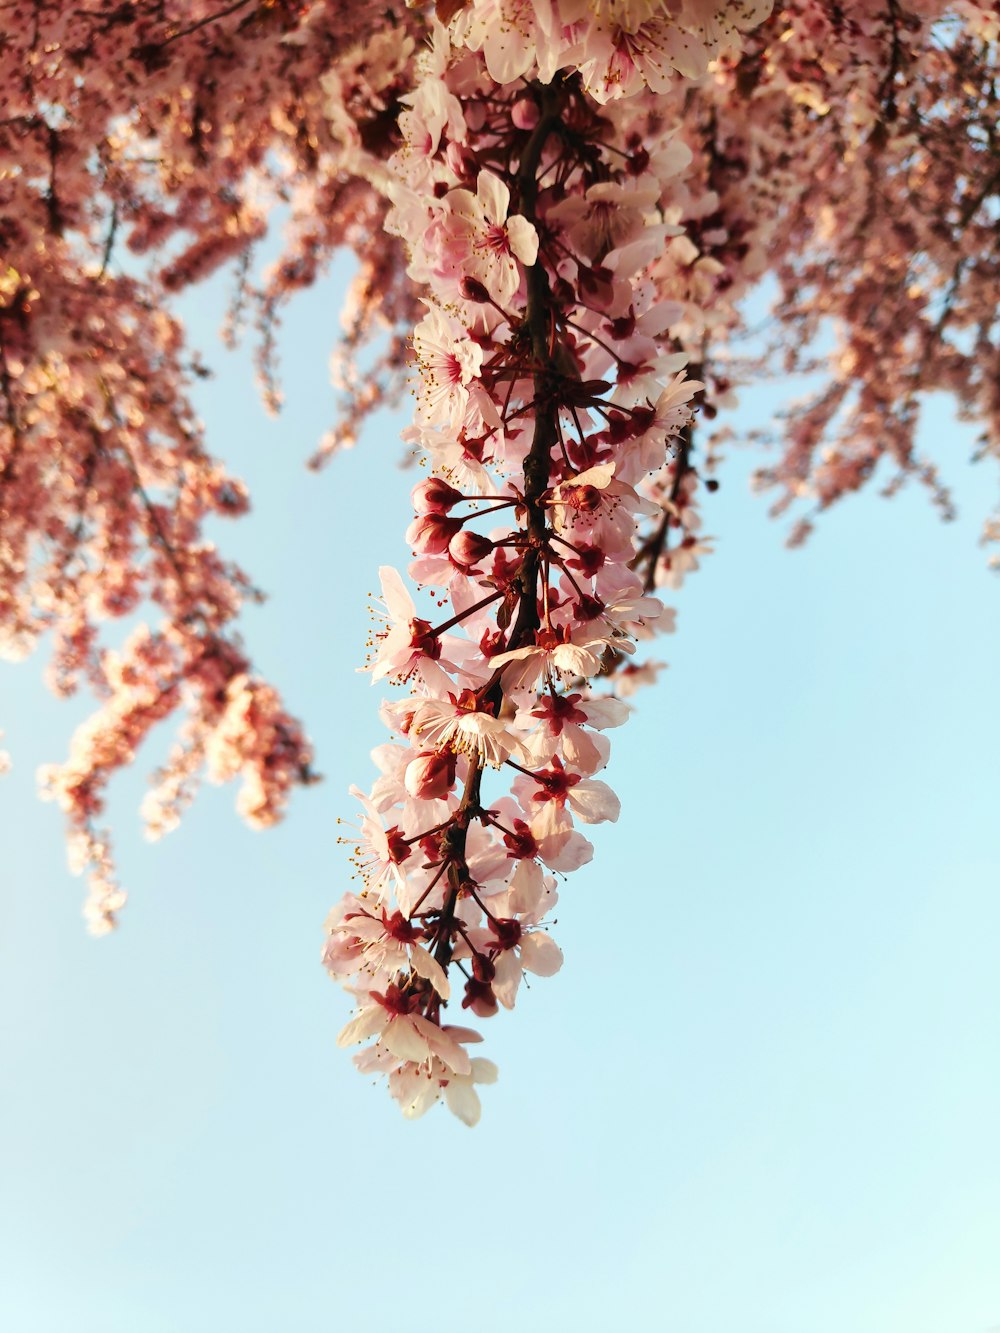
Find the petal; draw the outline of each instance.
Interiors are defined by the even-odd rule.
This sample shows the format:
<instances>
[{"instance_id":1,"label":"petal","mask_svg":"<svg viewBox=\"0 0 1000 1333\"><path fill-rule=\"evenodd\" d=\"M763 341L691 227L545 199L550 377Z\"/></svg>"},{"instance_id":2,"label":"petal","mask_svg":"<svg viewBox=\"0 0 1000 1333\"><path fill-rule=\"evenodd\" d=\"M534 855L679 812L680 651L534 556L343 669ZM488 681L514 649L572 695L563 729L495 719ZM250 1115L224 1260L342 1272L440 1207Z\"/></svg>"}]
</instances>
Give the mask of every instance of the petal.
<instances>
[{"instance_id":1,"label":"petal","mask_svg":"<svg viewBox=\"0 0 1000 1333\"><path fill-rule=\"evenodd\" d=\"M520 860L511 880L508 899L508 909L510 913L521 915L534 912L541 901L543 892L543 878L541 868L535 860Z\"/></svg>"},{"instance_id":2,"label":"petal","mask_svg":"<svg viewBox=\"0 0 1000 1333\"><path fill-rule=\"evenodd\" d=\"M447 195L447 203L452 215L476 228L482 227L483 223L482 209L478 200L468 189L454 189Z\"/></svg>"},{"instance_id":3,"label":"petal","mask_svg":"<svg viewBox=\"0 0 1000 1333\"><path fill-rule=\"evenodd\" d=\"M479 1122L481 1111L481 1103L470 1080L466 1079L450 1080L444 1090L445 1101L452 1113L470 1128Z\"/></svg>"},{"instance_id":4,"label":"petal","mask_svg":"<svg viewBox=\"0 0 1000 1333\"><path fill-rule=\"evenodd\" d=\"M415 613L415 606L399 572L394 567L384 566L379 568L383 599L392 619L398 622L408 623Z\"/></svg>"},{"instance_id":5,"label":"petal","mask_svg":"<svg viewBox=\"0 0 1000 1333\"><path fill-rule=\"evenodd\" d=\"M421 1064L426 1062L431 1052L428 1044L416 1027L417 1015L397 1015L391 1019L382 1034L381 1040L388 1050L399 1058Z\"/></svg>"},{"instance_id":6,"label":"petal","mask_svg":"<svg viewBox=\"0 0 1000 1333\"><path fill-rule=\"evenodd\" d=\"M522 965L516 956L515 950L508 950L495 959L495 976L492 983L494 993L502 1005L508 1009L513 1009L517 992L523 973Z\"/></svg>"},{"instance_id":7,"label":"petal","mask_svg":"<svg viewBox=\"0 0 1000 1333\"><path fill-rule=\"evenodd\" d=\"M479 175L477 183L477 193L479 204L489 223L500 224L506 222L510 199L509 189L496 175L484 169Z\"/></svg>"},{"instance_id":8,"label":"petal","mask_svg":"<svg viewBox=\"0 0 1000 1333\"><path fill-rule=\"evenodd\" d=\"M602 730L622 725L627 719L631 711L630 707L620 700L611 697L595 698L584 700L580 706L582 711L586 714L589 725L597 729Z\"/></svg>"},{"instance_id":9,"label":"petal","mask_svg":"<svg viewBox=\"0 0 1000 1333\"><path fill-rule=\"evenodd\" d=\"M594 849L592 844L581 834L575 831L563 841L547 842L539 851L545 863L551 870L568 873L579 868L593 859Z\"/></svg>"},{"instance_id":10,"label":"petal","mask_svg":"<svg viewBox=\"0 0 1000 1333\"><path fill-rule=\"evenodd\" d=\"M385 1018L385 1011L378 1003L366 1007L343 1027L337 1039L337 1046L344 1047L362 1041L378 1032L382 1028Z\"/></svg>"},{"instance_id":11,"label":"petal","mask_svg":"<svg viewBox=\"0 0 1000 1333\"><path fill-rule=\"evenodd\" d=\"M588 485L600 489L606 488L612 480L615 470L615 463L606 463L596 465L569 479L563 484L574 487Z\"/></svg>"},{"instance_id":12,"label":"petal","mask_svg":"<svg viewBox=\"0 0 1000 1333\"><path fill-rule=\"evenodd\" d=\"M466 1043L479 1043L483 1041L483 1037L478 1031L457 1025L444 1025L441 1030L457 1042Z\"/></svg>"},{"instance_id":13,"label":"petal","mask_svg":"<svg viewBox=\"0 0 1000 1333\"><path fill-rule=\"evenodd\" d=\"M470 1060L467 1054L453 1037L443 1031L440 1027L419 1015L411 1015L409 1019L428 1046L439 1058L446 1065L454 1072L461 1075L468 1074L471 1067Z\"/></svg>"},{"instance_id":14,"label":"petal","mask_svg":"<svg viewBox=\"0 0 1000 1333\"><path fill-rule=\"evenodd\" d=\"M533 266L537 259L539 244L537 231L531 222L519 215L514 215L507 222L507 236L512 253L526 266Z\"/></svg>"},{"instance_id":15,"label":"petal","mask_svg":"<svg viewBox=\"0 0 1000 1333\"><path fill-rule=\"evenodd\" d=\"M596 772L607 764L610 752L610 741L598 732L589 733L579 726L567 725L562 731L563 755L567 764L577 773L588 774Z\"/></svg>"},{"instance_id":16,"label":"petal","mask_svg":"<svg viewBox=\"0 0 1000 1333\"><path fill-rule=\"evenodd\" d=\"M618 820L620 812L620 801L616 794L606 783L591 779L584 779L568 791L567 798L572 809L584 822L593 823Z\"/></svg>"},{"instance_id":17,"label":"petal","mask_svg":"<svg viewBox=\"0 0 1000 1333\"><path fill-rule=\"evenodd\" d=\"M521 962L524 969L540 976L552 976L561 968L563 961L563 953L549 935L543 931L534 931L521 937L520 946Z\"/></svg>"},{"instance_id":18,"label":"petal","mask_svg":"<svg viewBox=\"0 0 1000 1333\"><path fill-rule=\"evenodd\" d=\"M579 645L568 643L557 645L551 652L551 659L554 666L559 672L585 679L597 674L601 664L601 659L599 655Z\"/></svg>"},{"instance_id":19,"label":"petal","mask_svg":"<svg viewBox=\"0 0 1000 1333\"><path fill-rule=\"evenodd\" d=\"M444 970L428 951L418 944L414 943L410 946L411 950L411 966L417 974L429 980L442 1000L448 1000L450 996L450 986Z\"/></svg>"}]
</instances>

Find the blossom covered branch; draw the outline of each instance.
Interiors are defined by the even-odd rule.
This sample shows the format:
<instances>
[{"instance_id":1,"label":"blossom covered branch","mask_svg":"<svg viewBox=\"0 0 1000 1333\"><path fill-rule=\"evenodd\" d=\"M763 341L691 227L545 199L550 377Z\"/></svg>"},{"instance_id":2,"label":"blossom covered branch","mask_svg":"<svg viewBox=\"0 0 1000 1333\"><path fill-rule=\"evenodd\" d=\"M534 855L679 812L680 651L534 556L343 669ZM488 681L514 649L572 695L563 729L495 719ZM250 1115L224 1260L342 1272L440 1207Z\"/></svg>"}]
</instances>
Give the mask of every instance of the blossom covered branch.
<instances>
[{"instance_id":1,"label":"blossom covered branch","mask_svg":"<svg viewBox=\"0 0 1000 1333\"><path fill-rule=\"evenodd\" d=\"M493 1079L495 1067L465 1051L479 1034L446 1018L452 1005L483 1019L514 1003L524 971L548 976L561 965L561 953L544 926L556 899L554 872L577 870L594 852L578 825L618 819L619 799L600 777L610 755L605 731L625 721L626 705L592 687L665 613L635 570L639 524L662 510L640 492L651 477L660 479L702 384L682 372L687 357L670 331L684 316L683 306L662 299L644 274L680 228L667 220L673 191L691 158L669 124L630 147L627 128L654 89L675 76L703 76L709 55L704 26L664 23L650 11L624 41L586 14L572 22L552 11L548 50L519 51L515 85L496 82L513 54L492 44L500 26L476 27L474 7L449 32L437 27L418 90L407 102L390 226L410 242L410 275L426 287L428 311L413 335L419 378L415 442L433 474L414 489L411 577L450 605L440 625L422 619L396 570L382 571L386 627L375 634L371 671L409 687L406 697L383 706L383 718L399 738L375 752L381 774L369 795L357 791L364 813L353 847L363 889L346 897L329 919L326 965L355 995L359 1010L340 1036L343 1045L376 1038L357 1058L360 1069L382 1071L406 1115L419 1114L441 1097L470 1124L479 1116L475 1084ZM671 503L676 503L688 468L684 457L672 464ZM737 41L737 28L714 34L717 47Z\"/></svg>"}]
</instances>

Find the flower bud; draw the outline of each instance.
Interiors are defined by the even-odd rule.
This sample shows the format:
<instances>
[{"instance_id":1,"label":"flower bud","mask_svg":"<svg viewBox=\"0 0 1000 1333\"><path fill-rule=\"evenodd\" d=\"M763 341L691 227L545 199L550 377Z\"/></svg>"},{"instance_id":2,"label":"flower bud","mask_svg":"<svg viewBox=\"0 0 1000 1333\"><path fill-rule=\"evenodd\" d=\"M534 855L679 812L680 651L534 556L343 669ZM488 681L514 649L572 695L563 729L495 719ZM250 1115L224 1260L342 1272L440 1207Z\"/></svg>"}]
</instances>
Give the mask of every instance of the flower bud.
<instances>
[{"instance_id":1,"label":"flower bud","mask_svg":"<svg viewBox=\"0 0 1000 1333\"><path fill-rule=\"evenodd\" d=\"M408 793L416 799L428 800L445 798L454 786L456 774L456 758L455 753L427 751L418 755L407 765L404 775L404 785Z\"/></svg>"},{"instance_id":2,"label":"flower bud","mask_svg":"<svg viewBox=\"0 0 1000 1333\"><path fill-rule=\"evenodd\" d=\"M458 568L467 571L473 569L477 564L488 556L493 549L494 543L489 539L474 532L463 530L456 534L449 543L448 548L449 557Z\"/></svg>"},{"instance_id":3,"label":"flower bud","mask_svg":"<svg viewBox=\"0 0 1000 1333\"><path fill-rule=\"evenodd\" d=\"M478 1017L483 1018L491 1017L497 1012L498 1004L491 985L471 977L466 984L462 1007L471 1009Z\"/></svg>"},{"instance_id":4,"label":"flower bud","mask_svg":"<svg viewBox=\"0 0 1000 1333\"><path fill-rule=\"evenodd\" d=\"M496 974L495 964L485 953L473 953L471 961L472 970L475 980L488 983L492 982Z\"/></svg>"},{"instance_id":5,"label":"flower bud","mask_svg":"<svg viewBox=\"0 0 1000 1333\"><path fill-rule=\"evenodd\" d=\"M536 127L540 119L540 112L536 101L529 94L516 99L511 109L511 120L518 129L529 131Z\"/></svg>"},{"instance_id":6,"label":"flower bud","mask_svg":"<svg viewBox=\"0 0 1000 1333\"><path fill-rule=\"evenodd\" d=\"M459 285L460 292L464 300L479 304L489 303L491 298L487 289L480 281L468 276L463 276Z\"/></svg>"},{"instance_id":7,"label":"flower bud","mask_svg":"<svg viewBox=\"0 0 1000 1333\"><path fill-rule=\"evenodd\" d=\"M453 519L441 514L429 514L415 519L406 530L406 539L417 555L440 555L445 552L452 537L461 530L461 520Z\"/></svg>"},{"instance_id":8,"label":"flower bud","mask_svg":"<svg viewBox=\"0 0 1000 1333\"><path fill-rule=\"evenodd\" d=\"M454 505L463 499L462 494L441 478L432 476L418 483L411 492L411 499L415 512L420 516L445 513Z\"/></svg>"}]
</instances>

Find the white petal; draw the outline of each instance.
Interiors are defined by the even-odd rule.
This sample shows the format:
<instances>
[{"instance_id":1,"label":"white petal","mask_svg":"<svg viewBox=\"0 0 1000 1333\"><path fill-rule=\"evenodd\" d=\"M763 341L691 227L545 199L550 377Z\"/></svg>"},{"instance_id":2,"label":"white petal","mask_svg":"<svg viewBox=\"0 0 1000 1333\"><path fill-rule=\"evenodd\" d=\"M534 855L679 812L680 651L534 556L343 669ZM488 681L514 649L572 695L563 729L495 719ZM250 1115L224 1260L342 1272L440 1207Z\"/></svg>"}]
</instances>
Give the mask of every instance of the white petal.
<instances>
[{"instance_id":1,"label":"white petal","mask_svg":"<svg viewBox=\"0 0 1000 1333\"><path fill-rule=\"evenodd\" d=\"M411 966L417 974L429 980L440 997L444 1000L448 1000L450 996L450 987L446 974L441 966L428 951L418 944L414 943L410 946L411 950Z\"/></svg>"},{"instance_id":2,"label":"white petal","mask_svg":"<svg viewBox=\"0 0 1000 1333\"><path fill-rule=\"evenodd\" d=\"M469 1074L471 1064L468 1055L453 1037L446 1033L439 1027L419 1015L411 1015L409 1020L427 1043L428 1047L454 1072L461 1075Z\"/></svg>"},{"instance_id":3,"label":"white petal","mask_svg":"<svg viewBox=\"0 0 1000 1333\"><path fill-rule=\"evenodd\" d=\"M610 741L599 732L589 733L579 726L565 726L562 734L563 754L567 764L576 772L584 774L591 774L604 767L608 761L610 750Z\"/></svg>"},{"instance_id":4,"label":"white petal","mask_svg":"<svg viewBox=\"0 0 1000 1333\"><path fill-rule=\"evenodd\" d=\"M590 485L598 489L605 489L614 477L615 463L606 463L604 464L596 465L577 475L568 479L565 485L572 486Z\"/></svg>"},{"instance_id":5,"label":"white petal","mask_svg":"<svg viewBox=\"0 0 1000 1333\"><path fill-rule=\"evenodd\" d=\"M442 1031L444 1032L457 1042L465 1043L478 1043L483 1041L482 1035L475 1030L456 1025L448 1025L442 1026Z\"/></svg>"},{"instance_id":6,"label":"white petal","mask_svg":"<svg viewBox=\"0 0 1000 1333\"><path fill-rule=\"evenodd\" d=\"M383 599L392 618L397 622L408 623L415 615L415 606L399 572L394 567L384 566L379 568Z\"/></svg>"},{"instance_id":7,"label":"white petal","mask_svg":"<svg viewBox=\"0 0 1000 1333\"><path fill-rule=\"evenodd\" d=\"M631 711L630 707L622 701L610 697L586 699L581 705L590 725L601 730L622 725L627 719Z\"/></svg>"},{"instance_id":8,"label":"white petal","mask_svg":"<svg viewBox=\"0 0 1000 1333\"><path fill-rule=\"evenodd\" d=\"M567 799L572 809L584 822L593 823L618 820L620 812L620 801L616 794L606 783L597 780L585 779L567 792Z\"/></svg>"},{"instance_id":9,"label":"white petal","mask_svg":"<svg viewBox=\"0 0 1000 1333\"><path fill-rule=\"evenodd\" d=\"M418 1064L426 1062L430 1054L429 1046L417 1029L416 1025L417 1015L397 1015L388 1024L382 1034L381 1040L388 1050L400 1059L411 1060Z\"/></svg>"},{"instance_id":10,"label":"white petal","mask_svg":"<svg viewBox=\"0 0 1000 1333\"><path fill-rule=\"evenodd\" d=\"M343 1027L337 1039L337 1046L344 1047L362 1041L371 1036L382 1028L385 1018L386 1011L377 1003L366 1007Z\"/></svg>"},{"instance_id":11,"label":"white petal","mask_svg":"<svg viewBox=\"0 0 1000 1333\"><path fill-rule=\"evenodd\" d=\"M581 834L575 831L566 838L547 843L540 850L540 854L546 865L552 870L567 873L574 871L593 859L594 851L593 845Z\"/></svg>"},{"instance_id":12,"label":"white petal","mask_svg":"<svg viewBox=\"0 0 1000 1333\"><path fill-rule=\"evenodd\" d=\"M533 912L538 906L541 900L543 891L543 878L541 868L535 860L520 860L510 883L508 902L509 913L520 915Z\"/></svg>"},{"instance_id":13,"label":"white petal","mask_svg":"<svg viewBox=\"0 0 1000 1333\"><path fill-rule=\"evenodd\" d=\"M537 231L531 222L518 214L507 220L507 236L511 251L526 266L533 266L537 259L539 244Z\"/></svg>"},{"instance_id":14,"label":"white petal","mask_svg":"<svg viewBox=\"0 0 1000 1333\"><path fill-rule=\"evenodd\" d=\"M521 961L524 969L540 976L552 976L561 968L563 961L563 953L545 931L533 931L521 937L520 945Z\"/></svg>"},{"instance_id":15,"label":"white petal","mask_svg":"<svg viewBox=\"0 0 1000 1333\"><path fill-rule=\"evenodd\" d=\"M601 659L597 654L579 645L568 643L557 645L551 652L551 660L558 671L576 677L587 678L597 673L601 664Z\"/></svg>"},{"instance_id":16,"label":"white petal","mask_svg":"<svg viewBox=\"0 0 1000 1333\"><path fill-rule=\"evenodd\" d=\"M506 222L510 199L509 189L496 175L484 169L479 174L477 185L478 200L489 223L500 224Z\"/></svg>"},{"instance_id":17,"label":"white petal","mask_svg":"<svg viewBox=\"0 0 1000 1333\"><path fill-rule=\"evenodd\" d=\"M479 200L466 189L454 189L447 195L447 204L452 214L462 219L472 226L477 227L482 226L482 211Z\"/></svg>"},{"instance_id":18,"label":"white petal","mask_svg":"<svg viewBox=\"0 0 1000 1333\"><path fill-rule=\"evenodd\" d=\"M513 949L502 953L495 961L495 976L492 984L494 993L501 1004L508 1009L513 1009L517 992L523 973L522 966Z\"/></svg>"},{"instance_id":19,"label":"white petal","mask_svg":"<svg viewBox=\"0 0 1000 1333\"><path fill-rule=\"evenodd\" d=\"M466 1079L450 1080L443 1091L448 1109L467 1125L471 1127L478 1123L481 1113L481 1103L470 1080Z\"/></svg>"}]
</instances>

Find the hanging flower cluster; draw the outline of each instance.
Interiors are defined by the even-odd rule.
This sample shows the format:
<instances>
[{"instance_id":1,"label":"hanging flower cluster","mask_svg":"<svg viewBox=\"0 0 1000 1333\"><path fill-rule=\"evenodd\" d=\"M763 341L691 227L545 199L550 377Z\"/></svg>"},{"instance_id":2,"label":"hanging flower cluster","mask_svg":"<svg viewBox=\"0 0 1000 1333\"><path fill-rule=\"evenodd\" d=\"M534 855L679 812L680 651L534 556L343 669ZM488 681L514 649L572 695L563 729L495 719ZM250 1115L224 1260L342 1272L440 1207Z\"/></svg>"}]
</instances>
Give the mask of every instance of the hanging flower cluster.
<instances>
[{"instance_id":1,"label":"hanging flower cluster","mask_svg":"<svg viewBox=\"0 0 1000 1333\"><path fill-rule=\"evenodd\" d=\"M574 7L474 4L435 33L415 92L405 100L389 227L410 245L410 274L425 289L426 312L413 334L418 416L409 436L431 474L412 490L415 517L407 532L414 582L434 591L437 617L421 616L400 574L383 568L380 622L371 641L371 675L407 687L381 710L395 739L374 752L380 774L368 795L354 789L363 811L351 845L361 886L331 913L325 952L327 969L354 994L358 1011L339 1036L342 1046L375 1038L355 1059L363 1071L381 1071L406 1115L419 1115L441 1097L468 1123L480 1114L475 1085L495 1078L495 1067L466 1049L479 1035L458 1020L513 1007L523 974L552 975L562 954L546 928L556 900L555 873L571 872L592 859L593 848L581 827L618 819L619 799L602 778L610 748L606 732L624 721L629 707L593 684L629 655L666 614L637 568L660 532L662 549L663 501L677 518L686 476L678 443L703 385L683 371L688 359L670 328L680 323L686 308L663 297L645 275L682 228L666 218L691 155L664 119L639 145L630 140L644 98L680 74L703 76L710 50L734 41L737 29L667 17L659 6ZM657 504L642 494L651 477L666 493ZM644 518L662 523L643 543L637 540Z\"/></svg>"}]
</instances>

